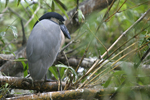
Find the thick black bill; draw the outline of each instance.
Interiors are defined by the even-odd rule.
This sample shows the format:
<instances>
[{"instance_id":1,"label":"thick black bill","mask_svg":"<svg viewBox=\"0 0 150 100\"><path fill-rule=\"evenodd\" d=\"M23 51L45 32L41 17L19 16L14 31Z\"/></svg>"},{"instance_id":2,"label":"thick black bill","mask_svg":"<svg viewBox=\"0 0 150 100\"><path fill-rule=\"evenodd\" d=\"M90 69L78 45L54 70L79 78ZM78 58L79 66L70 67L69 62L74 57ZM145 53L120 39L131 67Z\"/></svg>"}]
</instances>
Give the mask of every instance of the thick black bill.
<instances>
[{"instance_id":1,"label":"thick black bill","mask_svg":"<svg viewBox=\"0 0 150 100\"><path fill-rule=\"evenodd\" d=\"M65 36L69 39L71 39L70 33L69 32L67 28L64 24L61 24L60 27Z\"/></svg>"}]
</instances>

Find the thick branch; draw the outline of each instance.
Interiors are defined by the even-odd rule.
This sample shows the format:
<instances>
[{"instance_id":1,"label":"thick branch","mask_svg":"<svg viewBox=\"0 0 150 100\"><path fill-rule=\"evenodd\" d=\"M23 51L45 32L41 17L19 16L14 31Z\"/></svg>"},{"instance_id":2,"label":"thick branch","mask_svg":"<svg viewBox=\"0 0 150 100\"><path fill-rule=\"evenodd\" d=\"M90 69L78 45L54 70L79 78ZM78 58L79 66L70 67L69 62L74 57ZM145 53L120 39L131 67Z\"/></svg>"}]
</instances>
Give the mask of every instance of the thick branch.
<instances>
[{"instance_id":1,"label":"thick branch","mask_svg":"<svg viewBox=\"0 0 150 100\"><path fill-rule=\"evenodd\" d=\"M26 99L29 100L33 99L32 100L38 99L39 100L47 99L45 100L64 100L77 99L92 100L95 98L99 99L100 100L105 96L109 96L108 97L112 95L116 90L116 88L112 88L98 89L93 89L87 88L89 89L83 89L69 90L65 91L51 92L44 93L38 94L40 93L36 94L26 95L18 97L8 98L5 99L13 100L11 99L15 100L13 99L17 100L16 99L22 100ZM128 89L130 91L146 91L148 93L150 90L150 85L146 85L148 86L140 86L130 87L126 87L122 88L122 91L126 91ZM125 94L127 93L125 92L121 92Z\"/></svg>"},{"instance_id":2,"label":"thick branch","mask_svg":"<svg viewBox=\"0 0 150 100\"><path fill-rule=\"evenodd\" d=\"M0 70L2 70L0 71L6 75L15 76L19 76L16 74L20 74L18 73L23 72L23 64L22 66L21 62L8 61L6 62L2 65ZM11 54L9 55L0 54L0 58L3 59L8 60L12 60L20 58L26 58L26 54L25 49L26 51L26 46L24 46L22 47L15 52L14 51L15 56Z\"/></svg>"},{"instance_id":3,"label":"thick branch","mask_svg":"<svg viewBox=\"0 0 150 100\"><path fill-rule=\"evenodd\" d=\"M79 3L79 8L82 12L85 17L86 19L88 15L89 16L93 11L99 10L100 11L105 8L109 6L113 0L87 0L85 1L80 4ZM76 15L75 17L75 14L76 8L75 8L69 12L68 15L69 16L71 20L67 20L66 23L66 25L70 33L74 33L81 25L81 23L79 23L77 19L78 19Z\"/></svg>"},{"instance_id":4,"label":"thick branch","mask_svg":"<svg viewBox=\"0 0 150 100\"><path fill-rule=\"evenodd\" d=\"M22 99L32 100L30 99L34 100L38 99L39 100L44 100L42 99L51 100L64 100L77 99L92 100L99 95L102 95L104 92L103 88L102 90L90 89L77 89L75 90L62 91L54 92L50 92L38 94L27 95L20 97L6 98L10 100L15 99L24 100Z\"/></svg>"},{"instance_id":5,"label":"thick branch","mask_svg":"<svg viewBox=\"0 0 150 100\"><path fill-rule=\"evenodd\" d=\"M31 79L27 78L12 77L8 77L4 76L2 77L1 75L0 80L0 87L1 87L7 83L8 85L7 87L15 89L19 89L30 90L47 91L57 91L58 89L58 83L56 82L48 82L38 81L34 82L36 81L33 82ZM63 81L62 84L63 88L65 85L65 84Z\"/></svg>"},{"instance_id":6,"label":"thick branch","mask_svg":"<svg viewBox=\"0 0 150 100\"><path fill-rule=\"evenodd\" d=\"M23 68L21 62L8 61L3 65L2 66L1 71L7 75L13 76L17 76L20 75L19 72L23 72ZM80 66L86 68L90 68L95 61L97 59L89 58L84 58ZM117 68L117 70L122 68L125 67L134 67L134 63L122 61L117 62L115 65L120 65L115 68L116 70ZM70 65L71 66L76 68L79 63L81 59L80 58L70 57L69 56L68 61ZM60 62L66 65L67 65L67 62L65 57L61 55L60 54L57 58L57 59L54 64L54 65L59 63ZM138 67L143 69L141 70L144 70L146 72L150 72L150 65L148 65L140 64L140 67ZM8 59L10 57L11 59L10 60L14 58L11 54L11 56L7 55L6 55L5 59ZM109 62L108 64L103 67L106 67L110 66L115 62ZM21 51L20 54L21 55L22 55ZM17 56L20 57L22 56ZM25 48L24 49L25 51ZM106 61L107 63L107 60Z\"/></svg>"}]
</instances>

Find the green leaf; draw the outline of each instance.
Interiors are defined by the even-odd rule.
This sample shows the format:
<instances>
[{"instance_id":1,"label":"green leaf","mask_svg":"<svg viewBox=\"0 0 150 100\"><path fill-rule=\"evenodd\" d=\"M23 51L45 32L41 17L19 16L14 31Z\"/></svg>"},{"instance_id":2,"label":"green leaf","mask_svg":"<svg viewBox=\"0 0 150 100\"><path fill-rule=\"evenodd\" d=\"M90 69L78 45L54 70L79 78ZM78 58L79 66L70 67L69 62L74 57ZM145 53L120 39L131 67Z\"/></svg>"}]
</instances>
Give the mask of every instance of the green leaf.
<instances>
[{"instance_id":1,"label":"green leaf","mask_svg":"<svg viewBox=\"0 0 150 100\"><path fill-rule=\"evenodd\" d=\"M12 31L15 38L19 37L18 36L17 29L15 26L9 26L9 27Z\"/></svg>"},{"instance_id":2,"label":"green leaf","mask_svg":"<svg viewBox=\"0 0 150 100\"><path fill-rule=\"evenodd\" d=\"M62 80L64 74L65 68L62 67L60 71L60 74Z\"/></svg>"},{"instance_id":3,"label":"green leaf","mask_svg":"<svg viewBox=\"0 0 150 100\"><path fill-rule=\"evenodd\" d=\"M13 51L12 54L16 57L15 53Z\"/></svg>"},{"instance_id":4,"label":"green leaf","mask_svg":"<svg viewBox=\"0 0 150 100\"><path fill-rule=\"evenodd\" d=\"M6 0L5 7L8 5L9 0Z\"/></svg>"},{"instance_id":5,"label":"green leaf","mask_svg":"<svg viewBox=\"0 0 150 100\"><path fill-rule=\"evenodd\" d=\"M4 40L0 37L0 40L3 44L4 46L5 44Z\"/></svg>"},{"instance_id":6,"label":"green leaf","mask_svg":"<svg viewBox=\"0 0 150 100\"><path fill-rule=\"evenodd\" d=\"M5 44L4 40L6 40L2 37L5 37L6 32L0 32L0 40L3 44L4 46Z\"/></svg>"},{"instance_id":7,"label":"green leaf","mask_svg":"<svg viewBox=\"0 0 150 100\"><path fill-rule=\"evenodd\" d=\"M65 69L69 69L67 68L69 67L62 64L60 64L56 65L57 68L61 68L60 72L61 80L63 78L64 72Z\"/></svg>"},{"instance_id":8,"label":"green leaf","mask_svg":"<svg viewBox=\"0 0 150 100\"><path fill-rule=\"evenodd\" d=\"M67 11L67 7L59 0L55 0L63 9Z\"/></svg>"},{"instance_id":9,"label":"green leaf","mask_svg":"<svg viewBox=\"0 0 150 100\"><path fill-rule=\"evenodd\" d=\"M81 10L79 8L78 11L78 18L79 22L82 22L85 18Z\"/></svg>"},{"instance_id":10,"label":"green leaf","mask_svg":"<svg viewBox=\"0 0 150 100\"><path fill-rule=\"evenodd\" d=\"M76 76L73 78L78 79L78 76L75 70L71 67L68 68L71 69L72 73Z\"/></svg>"},{"instance_id":11,"label":"green leaf","mask_svg":"<svg viewBox=\"0 0 150 100\"><path fill-rule=\"evenodd\" d=\"M121 75L126 73L123 71L116 71L112 74L115 75Z\"/></svg>"},{"instance_id":12,"label":"green leaf","mask_svg":"<svg viewBox=\"0 0 150 100\"><path fill-rule=\"evenodd\" d=\"M50 67L49 68L49 69L57 80L58 80L58 76L56 70L55 71L53 66L52 66Z\"/></svg>"},{"instance_id":13,"label":"green leaf","mask_svg":"<svg viewBox=\"0 0 150 100\"><path fill-rule=\"evenodd\" d=\"M19 62L23 61L27 61L27 59L23 58L19 58L12 61L19 61Z\"/></svg>"},{"instance_id":14,"label":"green leaf","mask_svg":"<svg viewBox=\"0 0 150 100\"><path fill-rule=\"evenodd\" d=\"M64 15L65 13L65 15L69 20L69 18L65 10L55 1L54 0L55 3L58 7L63 13Z\"/></svg>"},{"instance_id":15,"label":"green leaf","mask_svg":"<svg viewBox=\"0 0 150 100\"><path fill-rule=\"evenodd\" d=\"M128 20L129 21L132 23L134 22L133 11L131 10L127 10L125 13Z\"/></svg>"},{"instance_id":16,"label":"green leaf","mask_svg":"<svg viewBox=\"0 0 150 100\"><path fill-rule=\"evenodd\" d=\"M21 0L18 0L17 7L19 5Z\"/></svg>"},{"instance_id":17,"label":"green leaf","mask_svg":"<svg viewBox=\"0 0 150 100\"><path fill-rule=\"evenodd\" d=\"M21 62L23 66L24 72L24 76L25 78L28 74L28 64L27 64L23 61L21 61Z\"/></svg>"},{"instance_id":18,"label":"green leaf","mask_svg":"<svg viewBox=\"0 0 150 100\"><path fill-rule=\"evenodd\" d=\"M104 88L107 88L109 85L111 81L112 76L110 76L106 82L105 83L104 85L103 83Z\"/></svg>"},{"instance_id":19,"label":"green leaf","mask_svg":"<svg viewBox=\"0 0 150 100\"><path fill-rule=\"evenodd\" d=\"M4 37L6 33L7 32L0 32L0 37Z\"/></svg>"},{"instance_id":20,"label":"green leaf","mask_svg":"<svg viewBox=\"0 0 150 100\"><path fill-rule=\"evenodd\" d=\"M52 4L53 0L49 0L49 5L52 6Z\"/></svg>"},{"instance_id":21,"label":"green leaf","mask_svg":"<svg viewBox=\"0 0 150 100\"><path fill-rule=\"evenodd\" d=\"M5 86L6 89L8 87L8 83L6 83Z\"/></svg>"},{"instance_id":22,"label":"green leaf","mask_svg":"<svg viewBox=\"0 0 150 100\"><path fill-rule=\"evenodd\" d=\"M60 67L68 69L75 75L75 78L78 78L76 71L71 67L65 65L59 64L55 66L59 68L60 68Z\"/></svg>"},{"instance_id":23,"label":"green leaf","mask_svg":"<svg viewBox=\"0 0 150 100\"><path fill-rule=\"evenodd\" d=\"M57 66L56 64L56 67L61 68L61 67L66 68L70 68L67 66L62 64L58 64Z\"/></svg>"},{"instance_id":24,"label":"green leaf","mask_svg":"<svg viewBox=\"0 0 150 100\"><path fill-rule=\"evenodd\" d=\"M52 8L53 13L55 10L55 6L53 1L51 6Z\"/></svg>"}]
</instances>

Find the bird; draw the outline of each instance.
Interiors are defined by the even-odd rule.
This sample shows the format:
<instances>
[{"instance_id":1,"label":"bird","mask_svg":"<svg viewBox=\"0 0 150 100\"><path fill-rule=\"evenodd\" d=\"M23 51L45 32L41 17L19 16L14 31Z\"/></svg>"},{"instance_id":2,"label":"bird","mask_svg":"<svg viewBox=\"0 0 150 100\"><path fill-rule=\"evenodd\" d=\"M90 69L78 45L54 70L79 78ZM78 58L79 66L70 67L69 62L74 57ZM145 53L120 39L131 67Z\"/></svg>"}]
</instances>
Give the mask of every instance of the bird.
<instances>
[{"instance_id":1,"label":"bird","mask_svg":"<svg viewBox=\"0 0 150 100\"><path fill-rule=\"evenodd\" d=\"M59 14L55 12L48 12L46 13L38 19L34 25L30 35L27 42L26 51L28 62L30 76L31 76L33 80L42 80L46 74L48 70L49 67L51 67L55 60L64 42L66 36L68 39L72 39L71 38L70 34L67 28L64 24L65 19Z\"/></svg>"}]
</instances>

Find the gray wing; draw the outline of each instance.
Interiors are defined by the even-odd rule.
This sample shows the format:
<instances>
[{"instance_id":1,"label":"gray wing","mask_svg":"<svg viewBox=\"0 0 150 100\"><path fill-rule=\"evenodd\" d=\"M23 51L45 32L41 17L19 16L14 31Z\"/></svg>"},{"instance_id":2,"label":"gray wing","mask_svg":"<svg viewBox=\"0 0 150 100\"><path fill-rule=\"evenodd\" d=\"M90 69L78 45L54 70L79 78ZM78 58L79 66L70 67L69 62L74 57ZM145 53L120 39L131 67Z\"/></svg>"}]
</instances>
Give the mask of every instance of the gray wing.
<instances>
[{"instance_id":1,"label":"gray wing","mask_svg":"<svg viewBox=\"0 0 150 100\"><path fill-rule=\"evenodd\" d=\"M49 20L45 19L41 21L33 28L33 29L29 37L27 44L26 52L27 54L28 63L29 67L29 71L31 76L34 80L41 80L45 75L48 69L53 63L54 62L59 51L59 50L61 43L61 38L60 29L59 25L56 24Z\"/></svg>"}]
</instances>

